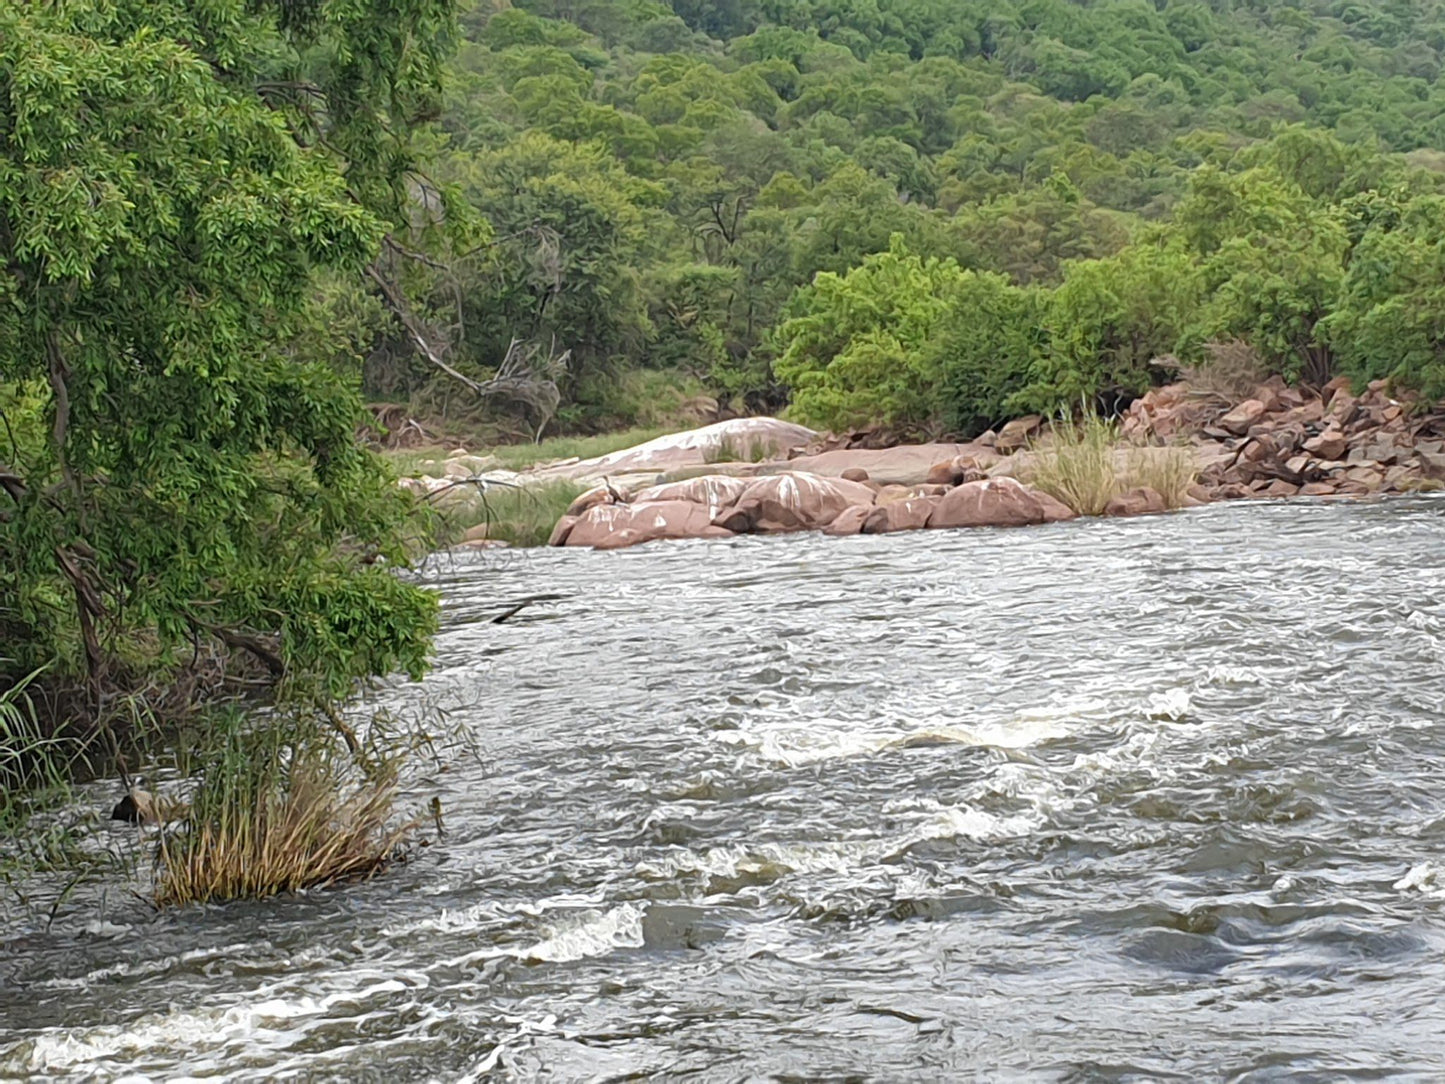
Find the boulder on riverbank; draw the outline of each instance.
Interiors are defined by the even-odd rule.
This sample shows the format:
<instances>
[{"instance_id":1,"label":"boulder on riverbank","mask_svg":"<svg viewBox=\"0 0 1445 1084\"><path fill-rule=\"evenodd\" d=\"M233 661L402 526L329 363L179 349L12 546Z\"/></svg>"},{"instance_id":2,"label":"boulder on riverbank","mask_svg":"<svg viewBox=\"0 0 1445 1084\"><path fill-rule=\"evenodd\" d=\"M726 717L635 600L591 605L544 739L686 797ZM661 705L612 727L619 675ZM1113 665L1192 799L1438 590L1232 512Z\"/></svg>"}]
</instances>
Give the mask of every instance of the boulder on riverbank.
<instances>
[{"instance_id":1,"label":"boulder on riverbank","mask_svg":"<svg viewBox=\"0 0 1445 1084\"><path fill-rule=\"evenodd\" d=\"M575 519L557 544L572 546L587 546L599 549L616 549L663 539L709 538L728 537L734 532L714 525L707 506L683 500L663 500L632 503L598 504Z\"/></svg>"},{"instance_id":2,"label":"boulder on riverbank","mask_svg":"<svg viewBox=\"0 0 1445 1084\"><path fill-rule=\"evenodd\" d=\"M778 533L802 530L820 530L830 525L849 506L872 507L875 492L865 484L836 478L825 478L810 474L790 472L752 480L734 503L719 513L713 522L736 533Z\"/></svg>"},{"instance_id":3,"label":"boulder on riverbank","mask_svg":"<svg viewBox=\"0 0 1445 1084\"><path fill-rule=\"evenodd\" d=\"M1046 494L1033 490L1012 478L995 478L982 481L967 482L955 487L938 500L927 521L929 528L955 528L993 526L1012 527L1064 521L1075 517L1075 513L1060 502Z\"/></svg>"}]
</instances>

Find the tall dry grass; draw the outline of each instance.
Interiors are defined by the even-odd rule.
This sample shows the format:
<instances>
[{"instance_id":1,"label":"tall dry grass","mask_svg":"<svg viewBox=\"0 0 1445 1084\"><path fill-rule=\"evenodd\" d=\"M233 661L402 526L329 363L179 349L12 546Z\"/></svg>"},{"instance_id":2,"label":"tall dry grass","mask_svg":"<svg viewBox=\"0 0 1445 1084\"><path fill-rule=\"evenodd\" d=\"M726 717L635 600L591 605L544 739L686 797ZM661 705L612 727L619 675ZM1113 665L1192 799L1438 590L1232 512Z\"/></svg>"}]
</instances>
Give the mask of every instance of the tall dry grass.
<instances>
[{"instance_id":1,"label":"tall dry grass","mask_svg":"<svg viewBox=\"0 0 1445 1084\"><path fill-rule=\"evenodd\" d=\"M1186 447L1170 446L1130 448L1125 452L1126 464L1123 476L1124 488L1147 486L1160 494L1169 508L1181 508L1187 503L1189 489L1197 481L1198 469L1193 453Z\"/></svg>"},{"instance_id":2,"label":"tall dry grass","mask_svg":"<svg viewBox=\"0 0 1445 1084\"><path fill-rule=\"evenodd\" d=\"M365 771L330 736L304 728L265 728L265 723L249 723L239 713L226 719L181 826L161 833L155 899L161 906L244 898L262 898L372 874L397 857L411 825L394 823L393 810L397 787L395 759L370 759Z\"/></svg>"},{"instance_id":3,"label":"tall dry grass","mask_svg":"<svg viewBox=\"0 0 1445 1084\"><path fill-rule=\"evenodd\" d=\"M1122 491L1114 453L1118 440L1114 427L1090 413L1077 425L1058 423L1053 426L1049 441L1032 446L1034 458L1029 482L1036 488L1056 498L1080 515L1092 516L1101 515L1109 500Z\"/></svg>"},{"instance_id":4,"label":"tall dry grass","mask_svg":"<svg viewBox=\"0 0 1445 1084\"><path fill-rule=\"evenodd\" d=\"M1146 486L1160 493L1169 509L1181 507L1187 502L1188 490L1198 476L1192 452L1184 447L1131 447L1122 442L1115 425L1090 412L1078 424L1055 423L1047 441L1034 444L1030 449L1033 459L1027 482L1061 501L1081 516L1101 516L1111 499L1137 487Z\"/></svg>"}]
</instances>

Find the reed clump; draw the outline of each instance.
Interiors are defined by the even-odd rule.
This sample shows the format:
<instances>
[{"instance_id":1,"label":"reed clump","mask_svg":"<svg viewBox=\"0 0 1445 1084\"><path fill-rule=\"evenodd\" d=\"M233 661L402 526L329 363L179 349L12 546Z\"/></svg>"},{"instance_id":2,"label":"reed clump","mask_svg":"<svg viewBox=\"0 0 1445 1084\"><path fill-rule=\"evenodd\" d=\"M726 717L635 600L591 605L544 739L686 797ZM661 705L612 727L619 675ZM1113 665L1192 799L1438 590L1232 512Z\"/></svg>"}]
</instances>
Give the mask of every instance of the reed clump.
<instances>
[{"instance_id":1,"label":"reed clump","mask_svg":"<svg viewBox=\"0 0 1445 1084\"><path fill-rule=\"evenodd\" d=\"M1130 447L1121 440L1115 425L1089 412L1077 423L1061 422L1053 425L1049 440L1031 446L1032 460L1027 482L1059 500L1081 516L1102 516L1112 499L1138 487L1149 487L1160 494L1168 508L1180 508L1187 503L1189 489L1196 480L1197 470L1192 452L1186 447Z\"/></svg>"},{"instance_id":2,"label":"reed clump","mask_svg":"<svg viewBox=\"0 0 1445 1084\"><path fill-rule=\"evenodd\" d=\"M359 761L319 727L269 727L237 714L224 721L220 741L211 749L183 822L160 836L155 901L163 906L243 898L262 898L371 875L397 858L412 826L393 821L398 759L379 754Z\"/></svg>"},{"instance_id":3,"label":"reed clump","mask_svg":"<svg viewBox=\"0 0 1445 1084\"><path fill-rule=\"evenodd\" d=\"M1050 441L1032 447L1033 462L1029 480L1034 487L1056 498L1080 515L1091 516L1101 515L1110 500L1123 490L1114 452L1118 439L1113 426L1096 415L1088 413L1078 425L1062 423L1053 426Z\"/></svg>"},{"instance_id":4,"label":"reed clump","mask_svg":"<svg viewBox=\"0 0 1445 1084\"><path fill-rule=\"evenodd\" d=\"M1126 488L1145 486L1153 489L1163 497L1166 504L1170 509L1183 507L1188 501L1190 487L1194 485L1198 476L1198 468L1193 454L1189 448L1175 446L1130 448L1126 454L1124 481Z\"/></svg>"}]
</instances>

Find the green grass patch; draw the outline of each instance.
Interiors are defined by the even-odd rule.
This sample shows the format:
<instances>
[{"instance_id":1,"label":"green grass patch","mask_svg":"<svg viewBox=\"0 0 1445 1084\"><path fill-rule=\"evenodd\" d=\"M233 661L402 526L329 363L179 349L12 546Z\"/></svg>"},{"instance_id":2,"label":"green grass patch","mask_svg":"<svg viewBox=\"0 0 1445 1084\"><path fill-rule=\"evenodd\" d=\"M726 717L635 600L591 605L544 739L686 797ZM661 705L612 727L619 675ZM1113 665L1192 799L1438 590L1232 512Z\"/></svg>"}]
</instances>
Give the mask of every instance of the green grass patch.
<instances>
[{"instance_id":1,"label":"green grass patch","mask_svg":"<svg viewBox=\"0 0 1445 1084\"><path fill-rule=\"evenodd\" d=\"M478 449L476 454L496 456L506 469L519 471L535 465L555 460L573 458L590 459L626 449L676 431L669 428L636 427L593 436L565 436L546 439L538 444L517 444Z\"/></svg>"},{"instance_id":2,"label":"green grass patch","mask_svg":"<svg viewBox=\"0 0 1445 1084\"><path fill-rule=\"evenodd\" d=\"M519 471L557 460L594 458L629 448L677 431L671 427L635 427L614 432L589 436L561 436L547 439L538 444L528 443L467 446L468 453L480 457L494 457L502 470ZM443 477L445 460L457 445L389 450L381 453L400 477Z\"/></svg>"},{"instance_id":3,"label":"green grass patch","mask_svg":"<svg viewBox=\"0 0 1445 1084\"><path fill-rule=\"evenodd\" d=\"M488 486L478 503L451 510L444 514L444 543L454 544L462 540L469 529L482 525L486 527L485 538L501 540L518 547L540 546L545 544L554 526L575 498L590 488L571 481L560 481L524 486Z\"/></svg>"}]
</instances>

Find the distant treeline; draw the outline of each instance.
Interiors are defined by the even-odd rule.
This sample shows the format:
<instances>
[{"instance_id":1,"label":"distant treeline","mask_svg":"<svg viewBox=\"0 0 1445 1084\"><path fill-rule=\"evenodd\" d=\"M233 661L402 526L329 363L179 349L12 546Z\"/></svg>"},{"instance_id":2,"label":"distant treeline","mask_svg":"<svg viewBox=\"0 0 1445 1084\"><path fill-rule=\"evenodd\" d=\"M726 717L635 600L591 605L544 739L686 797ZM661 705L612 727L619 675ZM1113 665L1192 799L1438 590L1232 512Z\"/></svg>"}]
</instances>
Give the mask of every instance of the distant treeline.
<instances>
[{"instance_id":1,"label":"distant treeline","mask_svg":"<svg viewBox=\"0 0 1445 1084\"><path fill-rule=\"evenodd\" d=\"M1437 349L1445 303L1435 301L1445 138L1445 96L1438 79L1445 42L1445 6L1412 2L1287 4L909 0L733 3L529 0L501 11L482 4L462 17L466 39L451 69L434 171L490 224L490 240L415 285L433 325L453 329L456 367L480 379L493 372L515 340L570 353L559 423L583 429L637 420L640 370L661 370L773 409L789 401L804 421L973 431L1014 410L1138 390L1160 374L1147 364L1159 353L1195 361L1211 339L1246 339L1268 368L1303 378L1343 369L1445 390ZM437 374L394 331L371 342L365 375L373 394L414 392Z\"/></svg>"}]
</instances>

